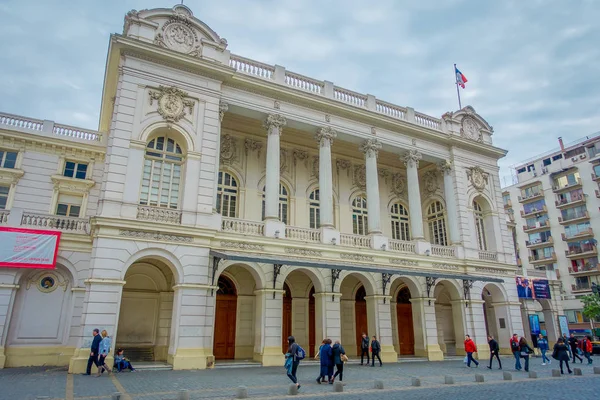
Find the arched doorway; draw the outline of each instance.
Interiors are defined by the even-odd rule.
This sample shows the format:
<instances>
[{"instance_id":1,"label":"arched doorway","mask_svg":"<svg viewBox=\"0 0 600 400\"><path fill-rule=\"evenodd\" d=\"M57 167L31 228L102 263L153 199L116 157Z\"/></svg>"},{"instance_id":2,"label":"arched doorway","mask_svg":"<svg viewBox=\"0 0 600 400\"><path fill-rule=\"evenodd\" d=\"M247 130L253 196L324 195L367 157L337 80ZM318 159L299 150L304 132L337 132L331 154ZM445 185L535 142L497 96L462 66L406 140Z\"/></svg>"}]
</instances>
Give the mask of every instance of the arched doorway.
<instances>
[{"instance_id":1,"label":"arched doorway","mask_svg":"<svg viewBox=\"0 0 600 400\"><path fill-rule=\"evenodd\" d=\"M290 289L286 282L283 287L285 292L283 297L282 316L282 350L284 354L287 352L288 346L288 337L292 335L292 294Z\"/></svg>"},{"instance_id":2,"label":"arched doorway","mask_svg":"<svg viewBox=\"0 0 600 400\"><path fill-rule=\"evenodd\" d=\"M400 350L399 355L414 355L414 349L415 345L412 310L412 305L410 301L411 296L409 288L405 286L398 292L396 309L397 313L398 335L399 346Z\"/></svg>"},{"instance_id":3,"label":"arched doorway","mask_svg":"<svg viewBox=\"0 0 600 400\"><path fill-rule=\"evenodd\" d=\"M438 330L438 342L445 356L446 355L465 355L464 348L462 344L464 339L464 306L461 301L461 297L457 287L448 281L442 281L436 284L434 292L435 296L435 310L436 322Z\"/></svg>"},{"instance_id":4,"label":"arched doorway","mask_svg":"<svg viewBox=\"0 0 600 400\"><path fill-rule=\"evenodd\" d=\"M216 301L213 351L215 359L235 359L235 354L236 321L237 313L237 291L235 286L231 280L227 276L221 275L218 280L218 284L219 288L217 292Z\"/></svg>"},{"instance_id":5,"label":"arched doorway","mask_svg":"<svg viewBox=\"0 0 600 400\"><path fill-rule=\"evenodd\" d=\"M126 348L128 357L133 361L166 361L168 357L171 327L173 315L173 293L172 288L175 282L174 276L170 268L164 262L154 259L144 259L135 263L128 268L124 278L126 282L123 288L116 339L115 348Z\"/></svg>"},{"instance_id":6,"label":"arched doorway","mask_svg":"<svg viewBox=\"0 0 600 400\"><path fill-rule=\"evenodd\" d=\"M365 299L366 293L364 286L360 286L356 293L355 298L355 320L356 342L357 355L361 355L361 346L362 334L363 332L368 333L367 308L367 304Z\"/></svg>"}]
</instances>

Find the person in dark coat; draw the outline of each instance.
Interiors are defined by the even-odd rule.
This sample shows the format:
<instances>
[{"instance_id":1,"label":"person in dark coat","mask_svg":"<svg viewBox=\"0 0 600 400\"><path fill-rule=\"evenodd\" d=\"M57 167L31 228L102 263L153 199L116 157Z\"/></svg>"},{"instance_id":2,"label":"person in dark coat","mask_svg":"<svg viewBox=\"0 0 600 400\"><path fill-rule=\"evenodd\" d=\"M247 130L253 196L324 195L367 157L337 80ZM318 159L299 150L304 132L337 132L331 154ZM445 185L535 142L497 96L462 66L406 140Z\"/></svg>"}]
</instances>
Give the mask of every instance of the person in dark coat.
<instances>
[{"instance_id":1,"label":"person in dark coat","mask_svg":"<svg viewBox=\"0 0 600 400\"><path fill-rule=\"evenodd\" d=\"M288 336L288 350L285 355L286 359L286 365L287 375L294 384L295 384L299 390L301 386L299 383L296 375L297 371L300 361L297 356L298 356L298 345L295 341L295 336Z\"/></svg>"},{"instance_id":2,"label":"person in dark coat","mask_svg":"<svg viewBox=\"0 0 600 400\"><path fill-rule=\"evenodd\" d=\"M521 353L521 357L525 359L524 367L524 369L527 373L529 370L529 360L530 354L534 353L533 349L529 346L527 340L523 337L522 336L519 342L519 345Z\"/></svg>"},{"instance_id":3,"label":"person in dark coat","mask_svg":"<svg viewBox=\"0 0 600 400\"><path fill-rule=\"evenodd\" d=\"M343 371L344 363L342 359L342 355L346 355L345 350L338 340L336 340L332 348L333 356L333 361L336 367L336 371L331 381L332 383L338 375L341 383L343 380Z\"/></svg>"},{"instance_id":4,"label":"person in dark coat","mask_svg":"<svg viewBox=\"0 0 600 400\"><path fill-rule=\"evenodd\" d=\"M576 359L579 359L580 362L583 363L583 359L578 355L578 348L579 343L577 339L574 335L572 332L568 340L568 344L570 347L573 360L574 365L576 363Z\"/></svg>"},{"instance_id":5,"label":"person in dark coat","mask_svg":"<svg viewBox=\"0 0 600 400\"><path fill-rule=\"evenodd\" d=\"M329 373L330 373L330 367L333 363L333 355L332 348L330 344L332 340L326 339L324 344L320 347L320 376L316 379L317 383L321 384L322 379L328 376L328 381L331 381L332 377Z\"/></svg>"},{"instance_id":6,"label":"person in dark coat","mask_svg":"<svg viewBox=\"0 0 600 400\"><path fill-rule=\"evenodd\" d=\"M91 375L91 369L93 363L97 367L99 367L98 359L99 355L99 348L102 338L99 334L99 329L93 329L93 340L91 346L91 350L87 365L86 373L82 375Z\"/></svg>"},{"instance_id":7,"label":"person in dark coat","mask_svg":"<svg viewBox=\"0 0 600 400\"><path fill-rule=\"evenodd\" d=\"M560 361L560 366L561 374L564 374L563 367L563 362L565 363L569 374L572 374L569 364L569 350L568 345L564 342L563 338L559 338L556 344L554 345L552 357Z\"/></svg>"},{"instance_id":8,"label":"person in dark coat","mask_svg":"<svg viewBox=\"0 0 600 400\"><path fill-rule=\"evenodd\" d=\"M359 365L363 365L364 356L366 355L367 359L367 364L366 362L367 367L370 363L369 348L369 339L368 335L364 332L362 333L361 348L361 364Z\"/></svg>"},{"instance_id":9,"label":"person in dark coat","mask_svg":"<svg viewBox=\"0 0 600 400\"><path fill-rule=\"evenodd\" d=\"M492 369L492 363L494 356L498 360L499 368L501 371L502 367L501 361L499 357L499 347L498 342L494 339L492 335L488 335L488 342L490 350L490 362L488 368L488 369Z\"/></svg>"},{"instance_id":10,"label":"person in dark coat","mask_svg":"<svg viewBox=\"0 0 600 400\"><path fill-rule=\"evenodd\" d=\"M380 364L380 367L382 367L382 362L380 356L379 356L381 349L380 343L378 341L375 335L373 335L372 338L371 345L372 357L372 362L371 366L374 367L375 358L376 356Z\"/></svg>"}]
</instances>

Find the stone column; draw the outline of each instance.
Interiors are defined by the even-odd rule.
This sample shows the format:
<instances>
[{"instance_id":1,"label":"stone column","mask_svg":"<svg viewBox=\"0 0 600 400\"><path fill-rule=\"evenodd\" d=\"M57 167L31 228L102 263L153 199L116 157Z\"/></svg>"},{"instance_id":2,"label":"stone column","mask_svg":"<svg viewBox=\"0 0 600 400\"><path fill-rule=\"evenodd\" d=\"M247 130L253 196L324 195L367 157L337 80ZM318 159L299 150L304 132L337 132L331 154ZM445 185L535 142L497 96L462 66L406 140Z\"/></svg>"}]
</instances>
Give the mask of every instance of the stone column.
<instances>
[{"instance_id":1,"label":"stone column","mask_svg":"<svg viewBox=\"0 0 600 400\"><path fill-rule=\"evenodd\" d=\"M217 165L215 167L214 177L215 183L213 191L213 213L217 213L216 206L217 202L218 186L218 179L219 171L220 167L221 141L222 122L225 115L229 108L228 103L220 99L219 106L219 120L218 133L216 143L216 161Z\"/></svg>"},{"instance_id":2,"label":"stone column","mask_svg":"<svg viewBox=\"0 0 600 400\"><path fill-rule=\"evenodd\" d=\"M267 130L268 134L267 143L266 166L265 203L265 236L275 236L277 231L279 231L279 237L284 237L285 233L285 226L279 219L279 195L280 173L280 136L282 132L282 128L286 125L286 119L282 116L278 114L269 114L263 125Z\"/></svg>"},{"instance_id":3,"label":"stone column","mask_svg":"<svg viewBox=\"0 0 600 400\"><path fill-rule=\"evenodd\" d=\"M398 362L398 355L394 348L392 334L392 322L391 309L389 303L391 296L375 295L371 296L366 296L369 332L376 332L369 335L376 334L381 345L381 354L380 356L383 362ZM384 299L386 302L384 305Z\"/></svg>"},{"instance_id":4,"label":"stone column","mask_svg":"<svg viewBox=\"0 0 600 400\"><path fill-rule=\"evenodd\" d=\"M469 313L467 311L466 301L464 299L450 300L452 311L453 323L455 344L456 348L456 355L466 355L463 344L465 339L465 334L470 334L468 331L472 325Z\"/></svg>"},{"instance_id":5,"label":"stone column","mask_svg":"<svg viewBox=\"0 0 600 400\"><path fill-rule=\"evenodd\" d=\"M315 137L319 144L319 187L320 221L320 226L322 233L321 237L323 243L331 243L334 238L338 244L340 240L339 233L334 227L333 202L333 184L332 171L331 148L334 139L337 135L336 131L329 127L324 127L319 130Z\"/></svg>"},{"instance_id":6,"label":"stone column","mask_svg":"<svg viewBox=\"0 0 600 400\"><path fill-rule=\"evenodd\" d=\"M254 360L261 362L263 366L281 366L284 362L284 356L282 352L282 320L283 296L285 292L283 290L265 289L254 290L256 304L255 339ZM272 297L275 292L275 298Z\"/></svg>"},{"instance_id":7,"label":"stone column","mask_svg":"<svg viewBox=\"0 0 600 400\"><path fill-rule=\"evenodd\" d=\"M444 194L446 205L447 215L447 219L449 230L449 244L459 244L461 241L458 225L458 213L454 181L453 176L452 178L453 165L451 161L445 160L438 165L443 175L444 185Z\"/></svg>"},{"instance_id":8,"label":"stone column","mask_svg":"<svg viewBox=\"0 0 600 400\"><path fill-rule=\"evenodd\" d=\"M413 241L417 241L417 254L424 254L429 250L431 246L425 242L423 227L422 206L420 194L418 170L419 162L422 158L422 154L417 150L410 150L404 157L404 163L407 169L407 184L408 192L409 210L411 233L411 238Z\"/></svg>"},{"instance_id":9,"label":"stone column","mask_svg":"<svg viewBox=\"0 0 600 400\"><path fill-rule=\"evenodd\" d=\"M489 349L487 340L487 336L484 313L483 309L485 302L484 300L469 300L468 305L465 309L466 313L467 327L464 334L469 334L471 338L476 344L478 351L477 358L485 359L489 353Z\"/></svg>"},{"instance_id":10,"label":"stone column","mask_svg":"<svg viewBox=\"0 0 600 400\"><path fill-rule=\"evenodd\" d=\"M308 351L309 339L309 298L292 298L292 331L296 341ZM287 337L282 337L282 343L287 341Z\"/></svg>"},{"instance_id":11,"label":"stone column","mask_svg":"<svg viewBox=\"0 0 600 400\"><path fill-rule=\"evenodd\" d=\"M0 369L4 368L6 360L5 349L9 325L8 324L11 318L12 311L17 290L19 289L19 285L15 284L0 284Z\"/></svg>"},{"instance_id":12,"label":"stone column","mask_svg":"<svg viewBox=\"0 0 600 400\"><path fill-rule=\"evenodd\" d=\"M441 361L445 358L438 342L438 337L435 308L435 298L422 297L424 298L411 298L410 301L412 305L414 330L415 336L415 356L427 357L429 361Z\"/></svg>"},{"instance_id":13,"label":"stone column","mask_svg":"<svg viewBox=\"0 0 600 400\"><path fill-rule=\"evenodd\" d=\"M368 223L368 232L372 237L372 247L378 249L387 246L387 239L382 234L380 211L380 201L378 179L377 158L379 149L382 147L380 142L376 139L369 139L360 146L360 150L365 154L366 180Z\"/></svg>"}]
</instances>

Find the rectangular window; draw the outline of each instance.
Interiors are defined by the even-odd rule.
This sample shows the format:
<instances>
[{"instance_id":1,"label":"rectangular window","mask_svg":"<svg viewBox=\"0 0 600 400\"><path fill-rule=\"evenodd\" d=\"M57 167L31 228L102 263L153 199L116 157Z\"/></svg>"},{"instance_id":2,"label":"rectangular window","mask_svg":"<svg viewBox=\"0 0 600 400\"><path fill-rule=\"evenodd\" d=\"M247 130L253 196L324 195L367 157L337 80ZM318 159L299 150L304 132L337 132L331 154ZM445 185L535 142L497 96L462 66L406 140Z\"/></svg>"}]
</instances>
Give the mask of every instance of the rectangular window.
<instances>
[{"instance_id":1,"label":"rectangular window","mask_svg":"<svg viewBox=\"0 0 600 400\"><path fill-rule=\"evenodd\" d=\"M70 195L64 194L59 194L56 211L56 215L72 217L80 217L81 207L83 200L81 196Z\"/></svg>"},{"instance_id":2,"label":"rectangular window","mask_svg":"<svg viewBox=\"0 0 600 400\"><path fill-rule=\"evenodd\" d=\"M0 167L4 168L13 169L15 168L17 156L17 152L6 151L0 150Z\"/></svg>"},{"instance_id":3,"label":"rectangular window","mask_svg":"<svg viewBox=\"0 0 600 400\"><path fill-rule=\"evenodd\" d=\"M6 209L10 188L9 186L0 186L0 209Z\"/></svg>"},{"instance_id":4,"label":"rectangular window","mask_svg":"<svg viewBox=\"0 0 600 400\"><path fill-rule=\"evenodd\" d=\"M524 211L527 214L534 212L542 211L544 206L545 206L545 201L544 199L540 199L531 203L527 203L523 205Z\"/></svg>"},{"instance_id":5,"label":"rectangular window","mask_svg":"<svg viewBox=\"0 0 600 400\"><path fill-rule=\"evenodd\" d=\"M600 164L596 164L598 165L594 165L593 170L594 168L594 173L597 177L600 176Z\"/></svg>"},{"instance_id":6,"label":"rectangular window","mask_svg":"<svg viewBox=\"0 0 600 400\"><path fill-rule=\"evenodd\" d=\"M517 173L522 173L526 171L526 168L524 167L519 169L518 168Z\"/></svg>"},{"instance_id":7,"label":"rectangular window","mask_svg":"<svg viewBox=\"0 0 600 400\"><path fill-rule=\"evenodd\" d=\"M68 177L79 179L86 179L87 170L88 164L84 163L78 163L70 161L65 161L65 167L63 172L63 176Z\"/></svg>"}]
</instances>

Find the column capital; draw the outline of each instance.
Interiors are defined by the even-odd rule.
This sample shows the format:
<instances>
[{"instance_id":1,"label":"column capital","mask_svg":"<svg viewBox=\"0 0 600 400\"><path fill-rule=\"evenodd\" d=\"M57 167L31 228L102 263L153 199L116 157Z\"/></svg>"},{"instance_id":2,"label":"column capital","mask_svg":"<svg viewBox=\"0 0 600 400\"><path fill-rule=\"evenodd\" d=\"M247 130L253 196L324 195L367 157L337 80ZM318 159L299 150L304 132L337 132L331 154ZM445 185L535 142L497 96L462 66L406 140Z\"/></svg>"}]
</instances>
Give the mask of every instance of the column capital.
<instances>
[{"instance_id":1,"label":"column capital","mask_svg":"<svg viewBox=\"0 0 600 400\"><path fill-rule=\"evenodd\" d=\"M287 122L286 118L279 114L269 114L263 123L263 127L267 129L269 134L273 133L277 129L276 133L281 134L281 128L286 126Z\"/></svg>"},{"instance_id":2,"label":"column capital","mask_svg":"<svg viewBox=\"0 0 600 400\"><path fill-rule=\"evenodd\" d=\"M377 157L378 156L378 152L382 147L381 143L376 139L368 139L360 145L359 149L364 153L367 158L373 157Z\"/></svg>"},{"instance_id":3,"label":"column capital","mask_svg":"<svg viewBox=\"0 0 600 400\"><path fill-rule=\"evenodd\" d=\"M334 140L337 136L337 130L336 132L333 128L326 126L328 127L321 127L315 135L315 138L319 143L322 148L326 141L328 141L330 145L333 143L333 138Z\"/></svg>"},{"instance_id":4,"label":"column capital","mask_svg":"<svg viewBox=\"0 0 600 400\"><path fill-rule=\"evenodd\" d=\"M446 175L450 175L454 167L453 162L452 160L442 160L442 161L438 163L438 168L442 173Z\"/></svg>"},{"instance_id":5,"label":"column capital","mask_svg":"<svg viewBox=\"0 0 600 400\"><path fill-rule=\"evenodd\" d=\"M422 154L417 150L410 150L403 156L404 160L404 163L406 167L411 167L418 168L419 164L419 160L423 159L422 158Z\"/></svg>"},{"instance_id":6,"label":"column capital","mask_svg":"<svg viewBox=\"0 0 600 400\"><path fill-rule=\"evenodd\" d=\"M222 122L223 119L225 114L228 110L228 103L222 100L220 100L219 105L219 113L220 121Z\"/></svg>"}]
</instances>

